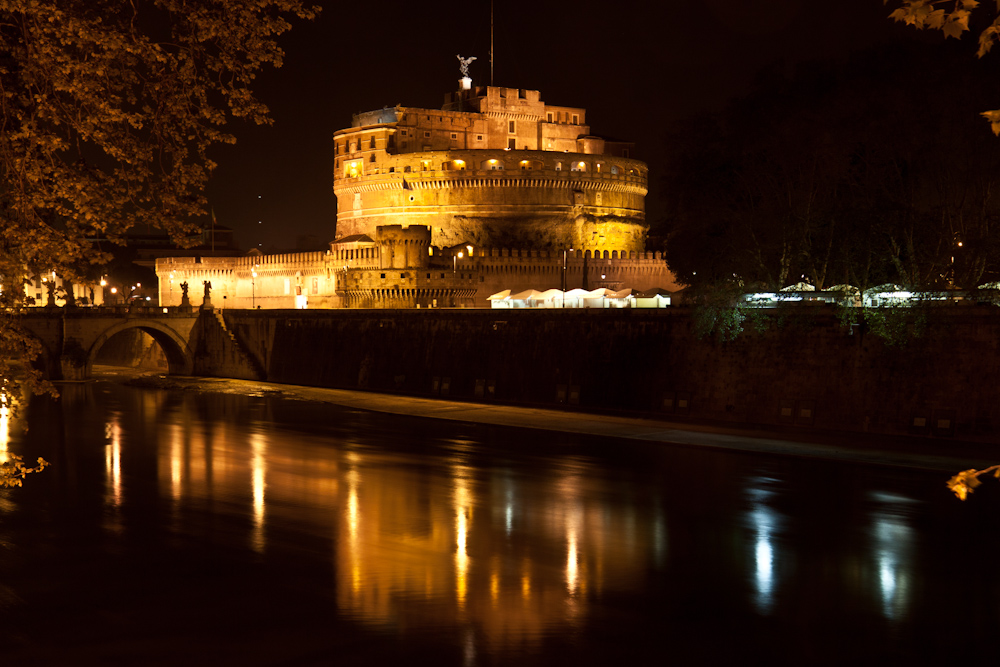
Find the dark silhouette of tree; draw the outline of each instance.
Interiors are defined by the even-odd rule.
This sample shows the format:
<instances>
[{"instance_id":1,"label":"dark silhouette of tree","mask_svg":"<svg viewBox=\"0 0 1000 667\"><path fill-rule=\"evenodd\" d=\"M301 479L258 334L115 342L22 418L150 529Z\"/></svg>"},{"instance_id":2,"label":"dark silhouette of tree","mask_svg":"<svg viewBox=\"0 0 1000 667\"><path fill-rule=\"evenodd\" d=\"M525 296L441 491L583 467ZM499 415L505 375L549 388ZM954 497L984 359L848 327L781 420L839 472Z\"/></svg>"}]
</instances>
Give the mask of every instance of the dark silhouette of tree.
<instances>
[{"instance_id":1,"label":"dark silhouette of tree","mask_svg":"<svg viewBox=\"0 0 1000 667\"><path fill-rule=\"evenodd\" d=\"M204 187L215 166L210 155L212 147L235 141L226 130L227 120L238 117L261 125L270 122L267 109L250 91L256 75L267 66L280 66L283 54L275 39L290 28L290 17L313 18L319 10L298 0L157 0L124 3L119 0L34 0L0 4L0 326L0 377L11 376L11 359L31 355L32 347L11 318L24 303L23 277L54 272L75 283L86 279L88 266L108 260L104 253L95 252L87 238L98 236L121 242L128 228L140 224L162 229L179 242L198 227L197 218L205 214Z\"/></svg>"},{"instance_id":2,"label":"dark silhouette of tree","mask_svg":"<svg viewBox=\"0 0 1000 667\"><path fill-rule=\"evenodd\" d=\"M1000 214L1000 154L987 144L975 114L966 111L984 100L983 67L954 67L962 55L948 46L932 54L919 47L896 46L859 55L844 64L810 64L787 76L780 64L762 73L753 92L714 117L697 119L679 130L667 151L673 158L663 187L669 196L667 259L682 281L694 286L730 282L749 288L778 289L803 280L818 288L847 283L862 289L889 282L913 289L956 287L972 288L996 274L1000 260L992 231Z\"/></svg>"}]
</instances>

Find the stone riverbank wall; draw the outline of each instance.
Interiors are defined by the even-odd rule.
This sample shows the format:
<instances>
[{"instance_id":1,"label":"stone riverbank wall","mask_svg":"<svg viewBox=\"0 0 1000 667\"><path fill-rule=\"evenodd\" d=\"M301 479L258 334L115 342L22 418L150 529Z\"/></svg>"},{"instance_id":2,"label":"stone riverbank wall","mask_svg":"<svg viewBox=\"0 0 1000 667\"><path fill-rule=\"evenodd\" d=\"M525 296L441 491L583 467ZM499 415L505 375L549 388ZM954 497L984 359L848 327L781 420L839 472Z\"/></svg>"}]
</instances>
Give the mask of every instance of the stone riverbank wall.
<instances>
[{"instance_id":1,"label":"stone riverbank wall","mask_svg":"<svg viewBox=\"0 0 1000 667\"><path fill-rule=\"evenodd\" d=\"M676 419L884 433L904 433L1000 441L1000 308L985 305L929 309L925 334L902 347L891 346L863 327L843 327L833 308L803 306L763 333L748 332L731 342L696 338L689 310L425 310L225 311L225 327L261 375L274 382L540 405L564 404L579 409L637 411Z\"/></svg>"}]
</instances>

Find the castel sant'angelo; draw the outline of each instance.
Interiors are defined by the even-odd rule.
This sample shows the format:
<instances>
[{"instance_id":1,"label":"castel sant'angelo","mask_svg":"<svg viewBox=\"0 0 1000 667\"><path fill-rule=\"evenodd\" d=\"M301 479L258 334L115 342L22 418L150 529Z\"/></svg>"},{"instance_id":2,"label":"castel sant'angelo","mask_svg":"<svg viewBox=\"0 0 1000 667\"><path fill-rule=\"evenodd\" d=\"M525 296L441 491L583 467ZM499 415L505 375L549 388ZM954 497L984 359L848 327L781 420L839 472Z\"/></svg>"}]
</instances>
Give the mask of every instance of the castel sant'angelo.
<instances>
[{"instance_id":1,"label":"castel sant'angelo","mask_svg":"<svg viewBox=\"0 0 1000 667\"><path fill-rule=\"evenodd\" d=\"M646 224L644 206L648 177L646 164L631 157L632 144L610 141L591 134L584 108L546 105L536 90L471 85L469 77L461 78L459 91L447 94L441 110L398 106L354 115L351 126L333 135L334 171L333 185L337 200L337 236L327 251L262 255L255 251L244 257L173 257L156 261L161 306L179 305L182 282L190 285L191 304L200 304L202 282L211 280L213 304L239 308L436 307L488 307L488 296L502 290L593 288L678 289L660 253L645 252Z\"/></svg>"}]
</instances>

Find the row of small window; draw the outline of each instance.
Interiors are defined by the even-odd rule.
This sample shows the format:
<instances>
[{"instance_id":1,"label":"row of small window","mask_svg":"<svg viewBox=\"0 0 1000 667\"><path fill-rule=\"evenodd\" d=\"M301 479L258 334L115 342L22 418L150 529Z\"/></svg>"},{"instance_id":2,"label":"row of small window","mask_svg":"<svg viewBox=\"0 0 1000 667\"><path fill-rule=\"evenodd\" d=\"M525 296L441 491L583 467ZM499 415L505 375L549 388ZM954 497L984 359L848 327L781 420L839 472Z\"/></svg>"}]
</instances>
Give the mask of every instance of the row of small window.
<instances>
[{"instance_id":1,"label":"row of small window","mask_svg":"<svg viewBox=\"0 0 1000 667\"><path fill-rule=\"evenodd\" d=\"M613 164L609 165L599 162L593 166L594 173L609 173L614 176L625 173L623 168ZM479 166L479 170L505 170L505 163L498 159L488 159L481 162ZM545 164L540 160L521 160L518 164L519 170L545 170ZM467 170L467 163L463 160L457 159L441 163L440 169L444 171L453 170ZM359 160L355 160L345 163L345 176L354 178L359 177L361 164ZM590 163L583 161L573 161L568 164L570 172L586 172L591 170ZM420 171L431 171L434 165L428 160L423 160L419 166ZM554 171L562 171L564 163L559 160L553 164ZM410 173L414 170L411 165L405 165L402 169L402 173ZM629 169L627 173L633 176L642 174L633 169ZM396 167L392 166L388 168L388 173L395 173ZM373 154L369 160L373 163L377 162Z\"/></svg>"},{"instance_id":2,"label":"row of small window","mask_svg":"<svg viewBox=\"0 0 1000 667\"><path fill-rule=\"evenodd\" d=\"M471 279L473 276L473 274L468 274L462 273L458 275L460 279ZM380 276L381 279L386 279L386 273L381 273ZM399 276L401 278L405 278L408 276L404 273L400 273ZM430 279L432 275L431 273L427 273L425 278ZM440 278L445 278L446 274L444 273L440 273Z\"/></svg>"}]
</instances>

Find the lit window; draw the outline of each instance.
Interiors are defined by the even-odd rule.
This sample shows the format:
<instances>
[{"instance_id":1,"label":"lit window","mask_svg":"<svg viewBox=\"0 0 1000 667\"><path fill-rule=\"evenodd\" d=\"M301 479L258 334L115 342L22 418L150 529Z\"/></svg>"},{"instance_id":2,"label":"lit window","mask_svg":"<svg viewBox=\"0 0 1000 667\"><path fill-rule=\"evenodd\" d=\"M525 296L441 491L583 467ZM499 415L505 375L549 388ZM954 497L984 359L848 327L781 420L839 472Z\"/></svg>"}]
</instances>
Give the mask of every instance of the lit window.
<instances>
[{"instance_id":1,"label":"lit window","mask_svg":"<svg viewBox=\"0 0 1000 667\"><path fill-rule=\"evenodd\" d=\"M345 176L349 178L356 178L361 175L362 165L360 160L353 160L345 162Z\"/></svg>"},{"instance_id":2,"label":"lit window","mask_svg":"<svg viewBox=\"0 0 1000 667\"><path fill-rule=\"evenodd\" d=\"M619 173L619 169L616 165L612 165L611 168L611 173L612 175L616 175Z\"/></svg>"},{"instance_id":3,"label":"lit window","mask_svg":"<svg viewBox=\"0 0 1000 667\"><path fill-rule=\"evenodd\" d=\"M430 162L429 160L425 160L421 162L421 164L422 170L427 171L425 170L430 170Z\"/></svg>"},{"instance_id":4,"label":"lit window","mask_svg":"<svg viewBox=\"0 0 1000 667\"><path fill-rule=\"evenodd\" d=\"M555 165L555 170L557 171L561 171L562 169L562 163L560 162L556 162Z\"/></svg>"}]
</instances>

